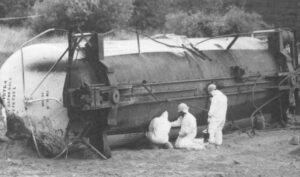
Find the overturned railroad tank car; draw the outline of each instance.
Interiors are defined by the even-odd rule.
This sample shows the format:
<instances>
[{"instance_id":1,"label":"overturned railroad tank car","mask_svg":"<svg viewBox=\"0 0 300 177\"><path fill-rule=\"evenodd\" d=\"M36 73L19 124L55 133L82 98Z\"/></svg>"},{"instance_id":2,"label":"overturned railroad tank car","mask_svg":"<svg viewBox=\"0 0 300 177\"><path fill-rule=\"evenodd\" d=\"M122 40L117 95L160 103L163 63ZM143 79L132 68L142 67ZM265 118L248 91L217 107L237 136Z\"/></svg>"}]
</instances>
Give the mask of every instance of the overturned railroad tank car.
<instances>
[{"instance_id":1,"label":"overturned railroad tank car","mask_svg":"<svg viewBox=\"0 0 300 177\"><path fill-rule=\"evenodd\" d=\"M272 113L274 119L280 120L289 106L295 107L298 90L298 56L295 43L295 34L289 30L276 29L265 31L255 32L250 35L243 36L238 34L211 38L202 38L184 39L177 37L162 39L157 38L117 41L104 41L104 34L90 33L69 34L68 44L36 44L23 47L7 59L0 70L0 87L1 95L7 111L7 136L13 139L33 137L36 147L45 155L50 157L64 150L73 137L84 140L86 136L90 141L83 141L107 157L111 157L110 146L125 143L120 135L126 135L126 141L131 133L144 132L148 124L153 117L165 110L169 110L169 120L175 120L177 116L177 105L183 101L190 106L190 111L196 116L198 125L206 125L209 96L206 90L207 84L214 83L228 96L229 104L227 122L249 117L259 111L266 113ZM263 40L255 35L264 36Z\"/></svg>"}]
</instances>

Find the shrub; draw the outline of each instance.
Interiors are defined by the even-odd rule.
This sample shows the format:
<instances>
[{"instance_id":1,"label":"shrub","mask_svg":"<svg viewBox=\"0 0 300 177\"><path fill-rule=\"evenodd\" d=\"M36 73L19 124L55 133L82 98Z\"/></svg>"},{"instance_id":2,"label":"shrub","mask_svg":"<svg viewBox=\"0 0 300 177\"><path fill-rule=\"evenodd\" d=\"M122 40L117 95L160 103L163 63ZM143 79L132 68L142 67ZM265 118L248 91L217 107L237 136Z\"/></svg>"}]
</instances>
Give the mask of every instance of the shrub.
<instances>
[{"instance_id":1,"label":"shrub","mask_svg":"<svg viewBox=\"0 0 300 177\"><path fill-rule=\"evenodd\" d=\"M32 7L34 4L36 0L0 0L0 18L3 17L20 17L27 16L32 9ZM21 20L10 20L8 21L0 21L1 24L6 24L10 25L19 26L23 25L23 21Z\"/></svg>"},{"instance_id":2,"label":"shrub","mask_svg":"<svg viewBox=\"0 0 300 177\"><path fill-rule=\"evenodd\" d=\"M220 16L211 14L206 14L200 11L196 13L191 15L187 13L182 12L174 14L168 14L166 17L166 21L165 26L167 31L182 35L185 35L189 37L197 37L208 36L217 35L219 31L219 27L218 22L220 18Z\"/></svg>"},{"instance_id":3,"label":"shrub","mask_svg":"<svg viewBox=\"0 0 300 177\"><path fill-rule=\"evenodd\" d=\"M223 14L217 11L210 13L206 13L201 11L191 14L186 13L182 12L178 13L172 13L167 15L166 18L165 28L167 32L175 33L181 35L185 35L189 37L206 37L225 34L234 33L250 32L250 31L268 28L270 28L270 26L264 22L262 18L259 14L255 13L249 13L242 9L237 7L231 7Z\"/></svg>"},{"instance_id":4,"label":"shrub","mask_svg":"<svg viewBox=\"0 0 300 177\"><path fill-rule=\"evenodd\" d=\"M206 13L216 12L219 11L223 8L224 4L223 0L168 0L171 1L171 6L173 6L174 10L177 10L190 13L196 13L199 11Z\"/></svg>"},{"instance_id":5,"label":"shrub","mask_svg":"<svg viewBox=\"0 0 300 177\"><path fill-rule=\"evenodd\" d=\"M56 0L44 0L44 1L36 3L33 8L33 12L34 14L38 14L45 15L38 18L32 19L30 23L32 29L36 32L40 32L45 30L49 28L57 28L61 27L62 28L66 28L66 27L69 22L69 20L66 14L68 9L67 5L64 1Z\"/></svg>"},{"instance_id":6,"label":"shrub","mask_svg":"<svg viewBox=\"0 0 300 177\"><path fill-rule=\"evenodd\" d=\"M130 25L136 28L144 31L149 29L153 30L158 29L162 29L164 25L165 21L165 15L171 10L170 5L170 4L172 0L134 0L133 3L133 12L130 21Z\"/></svg>"},{"instance_id":7,"label":"shrub","mask_svg":"<svg viewBox=\"0 0 300 177\"><path fill-rule=\"evenodd\" d=\"M245 10L233 6L229 8L228 12L224 15L223 19L224 25L222 28L221 34L236 33L247 32L251 32L251 31L263 29L270 28L271 26L264 22L261 16L261 15L258 14L254 12L250 13L249 12L245 12Z\"/></svg>"},{"instance_id":8,"label":"shrub","mask_svg":"<svg viewBox=\"0 0 300 177\"><path fill-rule=\"evenodd\" d=\"M36 3L33 9L35 13L42 14L47 14L44 17L33 20L32 24L34 31L39 32L48 28L52 27L72 29L77 29L78 26L83 30L91 30L101 32L105 32L113 28L122 26L126 25L128 21L131 14L132 7L131 0L124 0L120 1L116 0L56 0L44 0L44 1Z\"/></svg>"}]
</instances>

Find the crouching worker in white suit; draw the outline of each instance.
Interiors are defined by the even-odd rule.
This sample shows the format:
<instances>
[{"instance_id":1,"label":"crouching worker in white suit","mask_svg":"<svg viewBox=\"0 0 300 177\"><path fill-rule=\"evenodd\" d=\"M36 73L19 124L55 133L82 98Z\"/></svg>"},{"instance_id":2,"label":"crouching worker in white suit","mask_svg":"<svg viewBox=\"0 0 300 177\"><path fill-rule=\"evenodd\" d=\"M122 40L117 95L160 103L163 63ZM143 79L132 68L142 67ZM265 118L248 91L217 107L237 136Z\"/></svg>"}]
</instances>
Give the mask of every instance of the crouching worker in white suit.
<instances>
[{"instance_id":1,"label":"crouching worker in white suit","mask_svg":"<svg viewBox=\"0 0 300 177\"><path fill-rule=\"evenodd\" d=\"M159 148L172 149L173 147L173 146L169 141L169 133L171 128L171 124L168 119L168 113L169 112L165 111L158 117L156 117L151 120L149 127L148 132L146 132L146 136L149 140L153 148Z\"/></svg>"},{"instance_id":2,"label":"crouching worker in white suit","mask_svg":"<svg viewBox=\"0 0 300 177\"><path fill-rule=\"evenodd\" d=\"M176 121L170 123L172 127L176 127L181 126L178 137L176 140L175 145L176 148L191 149L196 149L196 150L200 149L204 149L204 146L203 139L197 139L195 138L197 134L197 126L196 119L189 111L189 107L184 103L182 103L178 105L178 109L179 117Z\"/></svg>"},{"instance_id":3,"label":"crouching worker in white suit","mask_svg":"<svg viewBox=\"0 0 300 177\"><path fill-rule=\"evenodd\" d=\"M208 91L211 97L212 95L210 108L208 114L208 123L209 143L217 145L221 145L222 143L223 136L222 134L222 130L225 124L226 119L227 105L227 96L225 95L220 91L216 89L216 85L212 84L211 83L208 87Z\"/></svg>"}]
</instances>

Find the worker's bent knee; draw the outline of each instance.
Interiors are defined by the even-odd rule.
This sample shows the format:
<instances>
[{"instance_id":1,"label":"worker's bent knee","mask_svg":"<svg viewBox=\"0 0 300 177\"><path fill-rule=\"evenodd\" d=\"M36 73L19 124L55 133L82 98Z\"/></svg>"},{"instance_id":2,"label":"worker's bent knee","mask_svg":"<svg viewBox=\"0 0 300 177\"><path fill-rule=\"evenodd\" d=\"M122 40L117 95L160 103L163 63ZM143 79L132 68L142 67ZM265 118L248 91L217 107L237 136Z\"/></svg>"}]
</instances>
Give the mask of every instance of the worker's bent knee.
<instances>
[{"instance_id":1,"label":"worker's bent knee","mask_svg":"<svg viewBox=\"0 0 300 177\"><path fill-rule=\"evenodd\" d=\"M219 146L222 145L222 142L217 141L217 142L214 143Z\"/></svg>"},{"instance_id":2,"label":"worker's bent knee","mask_svg":"<svg viewBox=\"0 0 300 177\"><path fill-rule=\"evenodd\" d=\"M169 142L165 143L160 143L162 144L155 143L151 143L151 148L154 149L162 149L160 148L167 149L173 149L174 148L172 144Z\"/></svg>"},{"instance_id":3,"label":"worker's bent knee","mask_svg":"<svg viewBox=\"0 0 300 177\"><path fill-rule=\"evenodd\" d=\"M169 142L167 144L166 142L163 146L164 149L174 149L173 145Z\"/></svg>"},{"instance_id":4,"label":"worker's bent knee","mask_svg":"<svg viewBox=\"0 0 300 177\"><path fill-rule=\"evenodd\" d=\"M153 149L159 149L161 146L162 145L151 143L150 148Z\"/></svg>"}]
</instances>

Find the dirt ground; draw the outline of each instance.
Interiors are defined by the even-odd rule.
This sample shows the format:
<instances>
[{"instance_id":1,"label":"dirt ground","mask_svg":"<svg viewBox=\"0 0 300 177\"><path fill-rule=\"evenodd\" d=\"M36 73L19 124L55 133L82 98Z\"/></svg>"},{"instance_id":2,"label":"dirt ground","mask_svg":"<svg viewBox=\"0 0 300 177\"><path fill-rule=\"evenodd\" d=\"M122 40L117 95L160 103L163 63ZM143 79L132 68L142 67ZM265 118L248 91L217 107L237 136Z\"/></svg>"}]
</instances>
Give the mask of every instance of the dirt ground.
<instances>
[{"instance_id":1,"label":"dirt ground","mask_svg":"<svg viewBox=\"0 0 300 177\"><path fill-rule=\"evenodd\" d=\"M283 129L259 131L257 136L250 138L247 134L236 132L224 135L224 143L220 148L210 147L204 150L199 151L175 150L167 150L159 149L155 150L145 149L121 149L113 150L111 159L107 160L102 160L94 158L79 159L78 157L72 156L67 159L62 158L58 160L38 158L34 151L27 147L26 143L21 141L17 141L0 144L0 176L64 176L68 177L83 176L126 177L141 176L168 176L173 177L178 176L182 177L199 176L214 176L218 177L233 176L254 176L258 177L263 176L299 176L300 172L300 145L291 145L289 142L291 137L300 135L300 128Z\"/></svg>"}]
</instances>

